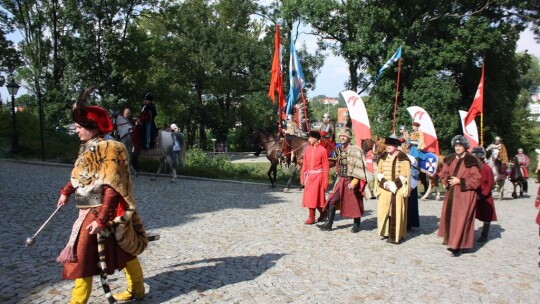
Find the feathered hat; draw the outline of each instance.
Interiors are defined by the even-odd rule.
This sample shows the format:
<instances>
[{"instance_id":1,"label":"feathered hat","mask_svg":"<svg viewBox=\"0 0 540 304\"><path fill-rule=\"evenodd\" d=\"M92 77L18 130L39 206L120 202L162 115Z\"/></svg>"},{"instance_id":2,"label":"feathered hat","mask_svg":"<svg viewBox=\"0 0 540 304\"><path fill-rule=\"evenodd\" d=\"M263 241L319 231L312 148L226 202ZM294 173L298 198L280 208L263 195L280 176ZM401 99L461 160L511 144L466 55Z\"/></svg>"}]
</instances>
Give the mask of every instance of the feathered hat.
<instances>
[{"instance_id":1,"label":"feathered hat","mask_svg":"<svg viewBox=\"0 0 540 304\"><path fill-rule=\"evenodd\" d=\"M106 134L111 132L113 128L112 122L106 110L100 107L96 106L86 106L86 102L95 88L88 88L81 92L76 102L74 103L72 111L73 120L77 123L85 128L92 129L98 129L102 134Z\"/></svg>"}]
</instances>

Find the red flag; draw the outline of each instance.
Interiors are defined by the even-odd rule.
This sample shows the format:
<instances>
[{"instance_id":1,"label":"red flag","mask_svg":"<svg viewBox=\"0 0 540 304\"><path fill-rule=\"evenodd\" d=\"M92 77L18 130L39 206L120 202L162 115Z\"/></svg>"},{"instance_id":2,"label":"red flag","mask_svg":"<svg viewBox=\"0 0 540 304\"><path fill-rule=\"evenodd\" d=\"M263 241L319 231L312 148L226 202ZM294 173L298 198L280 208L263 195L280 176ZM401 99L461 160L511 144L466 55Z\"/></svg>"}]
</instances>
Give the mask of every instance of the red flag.
<instances>
[{"instance_id":1,"label":"red flag","mask_svg":"<svg viewBox=\"0 0 540 304\"><path fill-rule=\"evenodd\" d=\"M278 108L282 109L285 104L285 99L283 91L283 75L281 69L280 39L279 25L277 23L276 25L275 44L273 61L272 65L271 78L268 96L271 98L273 103L275 98L276 91L278 95Z\"/></svg>"},{"instance_id":2,"label":"red flag","mask_svg":"<svg viewBox=\"0 0 540 304\"><path fill-rule=\"evenodd\" d=\"M482 67L482 73L480 82L477 90L472 104L467 114L467 115L464 119L464 126L468 126L471 121L481 113L483 113L483 107L484 85L484 64Z\"/></svg>"}]
</instances>

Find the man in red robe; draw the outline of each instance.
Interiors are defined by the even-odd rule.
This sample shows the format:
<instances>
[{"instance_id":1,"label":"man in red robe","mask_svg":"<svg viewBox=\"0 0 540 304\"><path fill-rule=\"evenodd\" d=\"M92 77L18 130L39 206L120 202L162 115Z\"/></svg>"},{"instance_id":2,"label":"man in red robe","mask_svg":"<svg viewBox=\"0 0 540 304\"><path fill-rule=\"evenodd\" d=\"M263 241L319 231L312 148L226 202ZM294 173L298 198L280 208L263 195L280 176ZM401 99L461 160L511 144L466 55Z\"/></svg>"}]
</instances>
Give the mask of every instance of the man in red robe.
<instances>
[{"instance_id":1,"label":"man in red robe","mask_svg":"<svg viewBox=\"0 0 540 304\"><path fill-rule=\"evenodd\" d=\"M301 184L305 187L304 190L302 202L302 207L306 207L309 208L309 216L305 224L310 225L315 223L315 209L319 210L320 215L319 220L325 217L322 211L325 203L325 190L328 186L329 168L329 163L326 153L326 149L319 144L321 137L320 133L316 131L310 131L308 135L308 145L305 150L301 174L300 178Z\"/></svg>"},{"instance_id":2,"label":"man in red robe","mask_svg":"<svg viewBox=\"0 0 540 304\"><path fill-rule=\"evenodd\" d=\"M339 137L342 144L337 151L337 161L336 172L338 176L331 195L327 198L325 209L328 210L328 219L326 223L317 227L324 231L331 231L335 215L337 209L340 209L340 216L344 218L353 218L353 225L351 232L356 233L360 231L360 222L361 216L364 212L363 193L367 181L364 154L362 150L357 146L351 144L352 133L347 127L340 133Z\"/></svg>"},{"instance_id":3,"label":"man in red robe","mask_svg":"<svg viewBox=\"0 0 540 304\"><path fill-rule=\"evenodd\" d=\"M482 165L480 161L466 150L470 147L467 139L461 135L457 135L452 139L451 144L455 151L455 153L445 157L442 169L439 176L443 184L447 190L445 196L439 227L438 236L443 237L443 245L447 245L453 257L457 257L461 255L463 249L473 248L474 239L474 224L476 207L477 189L481 183L481 173Z\"/></svg>"},{"instance_id":4,"label":"man in red robe","mask_svg":"<svg viewBox=\"0 0 540 304\"><path fill-rule=\"evenodd\" d=\"M476 220L477 219L483 222L483 227L481 237L476 240L479 242L487 242L491 222L497 220L496 212L494 202L492 195L492 190L495 185L495 181L492 169L485 162L486 153L483 147L475 147L472 151L473 155L480 159L482 163L481 178L481 185L477 192Z\"/></svg>"}]
</instances>

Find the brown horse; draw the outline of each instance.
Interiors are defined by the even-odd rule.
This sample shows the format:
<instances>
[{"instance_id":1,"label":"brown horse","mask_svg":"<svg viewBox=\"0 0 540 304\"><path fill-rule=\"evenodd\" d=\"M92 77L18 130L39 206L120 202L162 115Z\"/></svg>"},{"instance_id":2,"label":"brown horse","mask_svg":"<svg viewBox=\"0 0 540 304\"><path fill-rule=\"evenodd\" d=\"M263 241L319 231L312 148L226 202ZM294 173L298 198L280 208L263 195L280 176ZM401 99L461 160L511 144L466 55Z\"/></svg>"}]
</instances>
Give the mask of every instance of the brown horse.
<instances>
[{"instance_id":1,"label":"brown horse","mask_svg":"<svg viewBox=\"0 0 540 304\"><path fill-rule=\"evenodd\" d=\"M248 138L248 145L255 149L254 155L257 156L264 150L266 151L266 155L267 159L272 163L267 173L271 183L271 187L275 189L277 182L277 167L280 162L281 158L282 147L281 143L283 139L275 136L263 130L256 129L250 131Z\"/></svg>"}]
</instances>

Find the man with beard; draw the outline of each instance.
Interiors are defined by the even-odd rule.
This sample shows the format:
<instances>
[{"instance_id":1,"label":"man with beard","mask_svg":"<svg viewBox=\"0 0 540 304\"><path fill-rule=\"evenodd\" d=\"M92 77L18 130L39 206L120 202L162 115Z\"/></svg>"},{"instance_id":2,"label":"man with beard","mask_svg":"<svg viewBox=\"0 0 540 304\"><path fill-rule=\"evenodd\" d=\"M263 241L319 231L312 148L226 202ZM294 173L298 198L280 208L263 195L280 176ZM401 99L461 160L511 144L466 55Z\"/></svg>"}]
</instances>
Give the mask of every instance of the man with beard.
<instances>
[{"instance_id":1,"label":"man with beard","mask_svg":"<svg viewBox=\"0 0 540 304\"><path fill-rule=\"evenodd\" d=\"M352 133L347 127L340 133L339 137L342 144L337 150L337 161L336 172L338 176L331 195L327 199L325 208L328 212L328 219L327 223L317 226L324 231L331 231L335 215L337 209L340 209L340 216L343 218L353 218L353 225L351 232L356 233L360 231L360 224L361 216L364 212L363 193L367 181L364 154L362 150L357 146L351 144Z\"/></svg>"}]
</instances>

